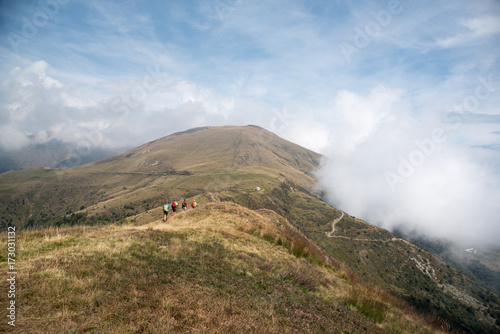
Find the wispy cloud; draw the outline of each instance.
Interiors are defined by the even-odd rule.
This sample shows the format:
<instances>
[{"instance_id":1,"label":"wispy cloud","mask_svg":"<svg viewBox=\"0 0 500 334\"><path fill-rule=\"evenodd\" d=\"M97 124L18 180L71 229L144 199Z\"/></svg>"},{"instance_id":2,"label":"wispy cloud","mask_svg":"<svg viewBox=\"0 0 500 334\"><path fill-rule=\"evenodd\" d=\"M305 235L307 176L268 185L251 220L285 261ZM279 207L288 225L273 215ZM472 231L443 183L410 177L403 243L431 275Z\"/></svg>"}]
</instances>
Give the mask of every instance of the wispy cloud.
<instances>
[{"instance_id":1,"label":"wispy cloud","mask_svg":"<svg viewBox=\"0 0 500 334\"><path fill-rule=\"evenodd\" d=\"M477 44L490 37L497 37L496 40L500 42L500 37L498 36L500 33L500 20L498 16L484 16L461 21L461 25L466 28L466 32L461 32L445 39L441 39L437 41L438 45L444 48L448 48L466 46Z\"/></svg>"}]
</instances>

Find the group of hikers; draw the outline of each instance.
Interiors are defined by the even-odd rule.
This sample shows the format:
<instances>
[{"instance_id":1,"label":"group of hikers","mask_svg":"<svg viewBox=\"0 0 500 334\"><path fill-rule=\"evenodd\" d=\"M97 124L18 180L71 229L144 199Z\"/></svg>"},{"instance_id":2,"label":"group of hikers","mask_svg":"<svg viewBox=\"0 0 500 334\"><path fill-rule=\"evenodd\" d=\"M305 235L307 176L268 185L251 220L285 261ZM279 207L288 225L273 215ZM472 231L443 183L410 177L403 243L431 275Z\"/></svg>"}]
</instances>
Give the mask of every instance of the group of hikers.
<instances>
[{"instance_id":1,"label":"group of hikers","mask_svg":"<svg viewBox=\"0 0 500 334\"><path fill-rule=\"evenodd\" d=\"M170 205L168 200L167 202L166 200L166 204L163 205L163 221L166 222L168 218L168 214L171 208L172 210L172 214L173 216L176 212L178 205L178 203L174 200ZM185 198L181 203L182 208L183 210L187 210L188 206L188 202ZM191 205L193 209L197 207L198 203L197 205L196 199L193 199Z\"/></svg>"}]
</instances>

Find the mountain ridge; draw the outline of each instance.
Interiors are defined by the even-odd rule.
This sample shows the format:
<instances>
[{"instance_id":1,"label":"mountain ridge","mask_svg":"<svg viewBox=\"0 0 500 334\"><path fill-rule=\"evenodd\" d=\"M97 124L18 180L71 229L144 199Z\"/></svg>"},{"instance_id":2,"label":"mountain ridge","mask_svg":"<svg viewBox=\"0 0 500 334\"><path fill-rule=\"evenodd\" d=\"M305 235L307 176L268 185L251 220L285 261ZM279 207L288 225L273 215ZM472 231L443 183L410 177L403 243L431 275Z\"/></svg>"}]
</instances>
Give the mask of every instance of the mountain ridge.
<instances>
[{"instance_id":1,"label":"mountain ridge","mask_svg":"<svg viewBox=\"0 0 500 334\"><path fill-rule=\"evenodd\" d=\"M352 273L328 259L311 241L305 238L284 218L269 210L251 210L233 203L213 202L170 216L166 224L161 220L160 208L131 217L122 222L92 227L78 226L19 231L18 238L24 244L19 254L24 260L18 264L20 297L25 301L18 311L16 326L25 333L52 332L94 332L113 333L134 332L157 333L237 333L243 331L247 333L390 333L394 332L429 333L445 333L434 328L425 317L381 291L358 283ZM7 329L5 322L0 324L0 329Z\"/></svg>"},{"instance_id":2,"label":"mountain ridge","mask_svg":"<svg viewBox=\"0 0 500 334\"><path fill-rule=\"evenodd\" d=\"M495 323L500 310L497 297L426 252L380 228L362 221L328 205L314 191L317 182L312 173L318 165L321 155L287 141L264 129L250 126L244 127L227 126L223 127L203 127L185 131L156 140L114 157L85 165L62 169L38 169L0 174L0 211L2 215L2 226L14 224L24 228L38 228L79 224L91 225L127 221L137 224L146 216L153 221L161 217L160 206L167 200L195 197L201 205L217 202L239 205L250 210L271 210L288 221L298 232L340 263L345 263L361 280L390 292L414 305L423 312L437 315L457 328L470 332L490 332L499 328ZM448 284L479 301L481 305L465 302L448 290L440 287ZM421 270L422 263L428 263L436 273L434 277Z\"/></svg>"}]
</instances>

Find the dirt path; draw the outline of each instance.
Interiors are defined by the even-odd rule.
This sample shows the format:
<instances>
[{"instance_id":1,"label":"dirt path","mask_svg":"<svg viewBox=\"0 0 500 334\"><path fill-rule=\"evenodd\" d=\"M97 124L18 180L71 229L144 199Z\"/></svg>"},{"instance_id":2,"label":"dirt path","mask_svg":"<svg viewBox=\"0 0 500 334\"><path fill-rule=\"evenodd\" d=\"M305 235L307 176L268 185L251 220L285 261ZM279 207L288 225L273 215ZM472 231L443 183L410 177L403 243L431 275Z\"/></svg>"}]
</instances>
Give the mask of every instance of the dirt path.
<instances>
[{"instance_id":1,"label":"dirt path","mask_svg":"<svg viewBox=\"0 0 500 334\"><path fill-rule=\"evenodd\" d=\"M345 239L353 241L377 242L381 242L388 243L386 242L404 241L403 239L397 238L395 237L387 240L373 239L353 238L352 238L345 236L340 236L334 235L335 231L335 225L342 220L344 216L344 212L342 210L342 213L340 217L336 219L332 222L332 229L330 232L326 232L326 234L328 238L332 238Z\"/></svg>"},{"instance_id":2,"label":"dirt path","mask_svg":"<svg viewBox=\"0 0 500 334\"><path fill-rule=\"evenodd\" d=\"M333 235L335 231L335 225L344 217L344 213L342 210L341 215L341 216L332 222L332 231L330 232L326 232L327 237L337 237Z\"/></svg>"}]
</instances>

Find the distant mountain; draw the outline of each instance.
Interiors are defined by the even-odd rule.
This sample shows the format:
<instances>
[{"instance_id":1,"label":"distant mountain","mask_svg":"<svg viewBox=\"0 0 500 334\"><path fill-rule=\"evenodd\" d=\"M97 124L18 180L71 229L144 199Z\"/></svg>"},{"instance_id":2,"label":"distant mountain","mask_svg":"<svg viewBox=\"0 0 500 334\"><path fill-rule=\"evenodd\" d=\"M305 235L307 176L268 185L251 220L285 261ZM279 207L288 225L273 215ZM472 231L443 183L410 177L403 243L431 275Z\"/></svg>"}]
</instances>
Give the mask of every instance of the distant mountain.
<instances>
[{"instance_id":1,"label":"distant mountain","mask_svg":"<svg viewBox=\"0 0 500 334\"><path fill-rule=\"evenodd\" d=\"M22 169L10 156L6 154L0 153L0 173L1 173L12 170L17 170Z\"/></svg>"},{"instance_id":2,"label":"distant mountain","mask_svg":"<svg viewBox=\"0 0 500 334\"><path fill-rule=\"evenodd\" d=\"M160 206L166 201L195 198L200 204L223 203L244 207L250 211L266 210L285 220L312 245L306 253L324 254L308 261L328 262L344 271L346 280L353 282L359 281L390 293L408 302L421 312L443 320L434 322L435 326L443 326L444 331L453 328L472 333L499 333L500 301L497 295L439 258L381 228L374 226L330 206L314 191L316 183L313 173L319 164L321 155L283 139L264 129L253 126L240 127L227 126L195 128L159 139L119 155L89 164L68 168L50 169L42 168L3 173L0 177L0 210L2 227L12 224L22 229L81 224L94 225L128 220L136 224L161 223ZM226 219L233 221L231 215L236 214L244 220L248 212L232 208ZM291 251L306 257L300 247L295 249L291 246ZM351 306L358 311L363 307ZM233 232L227 232L230 239Z\"/></svg>"},{"instance_id":3,"label":"distant mountain","mask_svg":"<svg viewBox=\"0 0 500 334\"><path fill-rule=\"evenodd\" d=\"M77 148L73 145L68 144L58 140L53 140L42 144L32 144L18 151L0 152L0 173L12 170L17 170L41 167L53 168L70 167L88 163L111 157L123 151L124 150L115 150L103 149L99 147L81 148Z\"/></svg>"}]
</instances>

